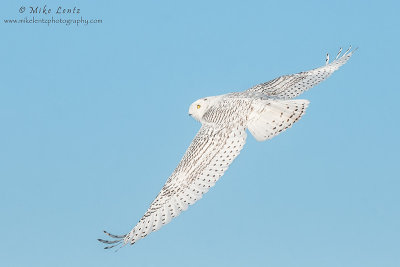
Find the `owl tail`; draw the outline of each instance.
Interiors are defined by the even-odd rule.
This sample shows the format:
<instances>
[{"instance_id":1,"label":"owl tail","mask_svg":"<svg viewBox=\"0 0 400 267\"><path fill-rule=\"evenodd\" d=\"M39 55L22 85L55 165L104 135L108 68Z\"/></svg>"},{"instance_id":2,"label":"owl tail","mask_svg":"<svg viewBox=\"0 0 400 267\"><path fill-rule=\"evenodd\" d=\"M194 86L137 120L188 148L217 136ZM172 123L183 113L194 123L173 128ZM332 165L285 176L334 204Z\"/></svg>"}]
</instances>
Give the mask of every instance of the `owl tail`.
<instances>
[{"instance_id":1,"label":"owl tail","mask_svg":"<svg viewBox=\"0 0 400 267\"><path fill-rule=\"evenodd\" d=\"M253 110L249 117L248 128L257 141L264 141L275 136L289 128L305 114L305 111L308 106L309 102L308 100L259 100L253 104Z\"/></svg>"}]
</instances>

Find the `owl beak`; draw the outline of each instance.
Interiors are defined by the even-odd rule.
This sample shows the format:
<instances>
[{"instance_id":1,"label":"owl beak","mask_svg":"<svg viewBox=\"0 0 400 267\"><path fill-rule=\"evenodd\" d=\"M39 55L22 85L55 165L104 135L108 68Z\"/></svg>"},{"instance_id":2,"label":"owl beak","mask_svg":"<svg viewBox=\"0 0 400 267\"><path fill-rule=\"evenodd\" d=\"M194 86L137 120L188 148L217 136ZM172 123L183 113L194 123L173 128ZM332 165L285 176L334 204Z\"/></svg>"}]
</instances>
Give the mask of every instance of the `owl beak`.
<instances>
[{"instance_id":1,"label":"owl beak","mask_svg":"<svg viewBox=\"0 0 400 267\"><path fill-rule=\"evenodd\" d=\"M192 114L190 113L187 115L192 116Z\"/></svg>"}]
</instances>

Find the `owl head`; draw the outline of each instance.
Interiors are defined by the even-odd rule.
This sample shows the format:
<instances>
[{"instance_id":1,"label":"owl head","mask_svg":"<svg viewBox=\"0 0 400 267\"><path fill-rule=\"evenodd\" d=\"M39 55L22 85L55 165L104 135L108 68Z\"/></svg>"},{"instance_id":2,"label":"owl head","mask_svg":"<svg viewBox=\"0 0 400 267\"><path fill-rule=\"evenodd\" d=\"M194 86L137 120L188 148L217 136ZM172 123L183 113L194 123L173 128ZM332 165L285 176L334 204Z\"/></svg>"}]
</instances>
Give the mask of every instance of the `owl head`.
<instances>
[{"instance_id":1,"label":"owl head","mask_svg":"<svg viewBox=\"0 0 400 267\"><path fill-rule=\"evenodd\" d=\"M215 102L215 97L207 97L198 100L191 104L188 112L190 116L191 116L202 123L202 118L203 116L214 102Z\"/></svg>"}]
</instances>

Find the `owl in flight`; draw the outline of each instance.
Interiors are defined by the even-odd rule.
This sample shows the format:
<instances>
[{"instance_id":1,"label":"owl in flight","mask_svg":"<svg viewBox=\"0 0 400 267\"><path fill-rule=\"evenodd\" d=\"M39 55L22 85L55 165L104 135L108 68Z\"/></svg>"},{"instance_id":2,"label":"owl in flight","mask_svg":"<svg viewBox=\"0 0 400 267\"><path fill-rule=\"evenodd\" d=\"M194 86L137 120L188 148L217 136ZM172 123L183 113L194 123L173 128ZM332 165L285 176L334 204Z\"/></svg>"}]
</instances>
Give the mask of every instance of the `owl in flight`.
<instances>
[{"instance_id":1,"label":"owl in flight","mask_svg":"<svg viewBox=\"0 0 400 267\"><path fill-rule=\"evenodd\" d=\"M297 99L290 100L324 80L346 63L355 51L350 48L341 56L341 48L334 60L330 64L328 53L325 66L308 71L282 76L265 83L260 84L242 92L236 92L217 96L205 97L194 102L189 108L189 115L200 122L202 126L192 142L178 165L146 212L136 225L127 235L114 235L104 231L112 240L97 239L102 243L109 244L106 249L120 245L133 244L164 225L168 224L171 220L197 201L211 188L224 173L232 162L238 156L246 141L246 128L258 142L270 139L290 127L303 116L310 101Z\"/></svg>"}]
</instances>

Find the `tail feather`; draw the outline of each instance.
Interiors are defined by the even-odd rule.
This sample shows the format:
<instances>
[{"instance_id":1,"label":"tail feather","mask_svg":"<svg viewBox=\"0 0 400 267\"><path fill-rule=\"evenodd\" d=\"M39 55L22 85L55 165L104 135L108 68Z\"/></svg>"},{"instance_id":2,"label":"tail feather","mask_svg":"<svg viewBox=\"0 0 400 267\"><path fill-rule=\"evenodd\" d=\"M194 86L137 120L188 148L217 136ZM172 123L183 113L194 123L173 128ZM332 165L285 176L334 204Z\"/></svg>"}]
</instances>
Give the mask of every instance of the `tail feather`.
<instances>
[{"instance_id":1,"label":"tail feather","mask_svg":"<svg viewBox=\"0 0 400 267\"><path fill-rule=\"evenodd\" d=\"M305 114L305 111L308 106L309 102L308 100L261 100L253 104L253 111L250 115L249 119L248 128L257 141L264 141L275 136L289 128Z\"/></svg>"}]
</instances>

